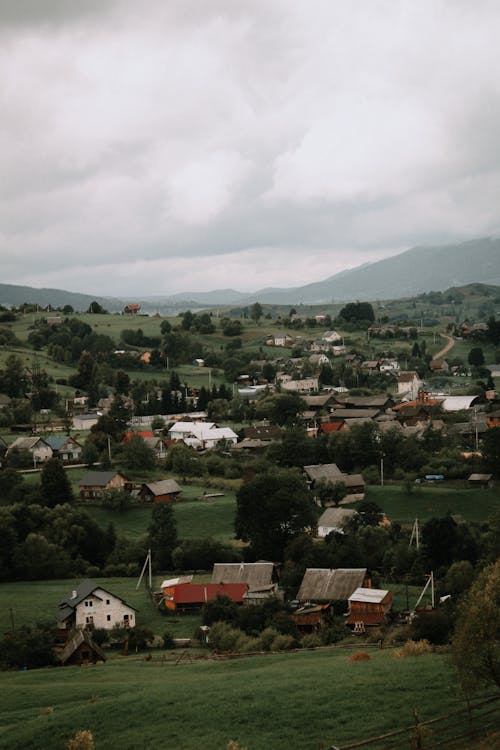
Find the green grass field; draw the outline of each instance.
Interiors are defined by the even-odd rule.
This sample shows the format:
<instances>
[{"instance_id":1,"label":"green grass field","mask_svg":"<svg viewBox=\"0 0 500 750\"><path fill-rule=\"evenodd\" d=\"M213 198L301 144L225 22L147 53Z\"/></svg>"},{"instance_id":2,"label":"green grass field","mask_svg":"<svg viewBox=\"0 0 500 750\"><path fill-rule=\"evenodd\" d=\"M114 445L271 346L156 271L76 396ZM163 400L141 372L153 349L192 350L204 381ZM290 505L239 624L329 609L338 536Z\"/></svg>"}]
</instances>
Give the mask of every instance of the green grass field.
<instances>
[{"instance_id":1,"label":"green grass field","mask_svg":"<svg viewBox=\"0 0 500 750\"><path fill-rule=\"evenodd\" d=\"M458 489L442 487L417 487L409 494L404 488L397 486L370 486L366 494L366 499L377 503L391 520L406 523L413 522L417 516L422 521L451 514L461 514L466 521L484 522L493 515L500 511L500 493L498 489Z\"/></svg>"},{"instance_id":2,"label":"green grass field","mask_svg":"<svg viewBox=\"0 0 500 750\"><path fill-rule=\"evenodd\" d=\"M87 668L69 667L0 674L2 701L0 740L3 750L53 750L64 748L69 738L81 729L90 729L94 736L96 750L114 750L118 743L122 750L173 748L177 750L223 750L231 738L250 750L316 749L359 739L412 723L412 707L417 707L423 720L457 707L457 693L447 658L441 654L395 660L391 651L370 650L370 661L349 664L350 651L339 649L280 655L258 656L226 662L200 661L162 664L159 652L149 663L140 656L115 657L103 665Z\"/></svg>"}]
</instances>

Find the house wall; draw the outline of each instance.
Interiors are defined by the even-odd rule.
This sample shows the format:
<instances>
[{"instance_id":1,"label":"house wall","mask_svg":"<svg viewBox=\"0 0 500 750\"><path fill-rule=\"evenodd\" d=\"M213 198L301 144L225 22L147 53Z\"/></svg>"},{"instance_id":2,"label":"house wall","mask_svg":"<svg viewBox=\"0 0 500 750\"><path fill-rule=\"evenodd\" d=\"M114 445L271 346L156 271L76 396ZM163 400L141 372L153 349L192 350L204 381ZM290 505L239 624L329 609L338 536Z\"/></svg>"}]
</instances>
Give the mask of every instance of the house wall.
<instances>
[{"instance_id":1,"label":"house wall","mask_svg":"<svg viewBox=\"0 0 500 750\"><path fill-rule=\"evenodd\" d=\"M33 448L31 452L37 461L44 461L52 457L53 452L50 446L41 444Z\"/></svg>"},{"instance_id":2,"label":"house wall","mask_svg":"<svg viewBox=\"0 0 500 750\"><path fill-rule=\"evenodd\" d=\"M117 624L123 626L130 625L131 627L135 626L135 611L116 596L97 588L87 599L79 603L76 608L76 627L83 627L92 625L96 628L110 629Z\"/></svg>"}]
</instances>

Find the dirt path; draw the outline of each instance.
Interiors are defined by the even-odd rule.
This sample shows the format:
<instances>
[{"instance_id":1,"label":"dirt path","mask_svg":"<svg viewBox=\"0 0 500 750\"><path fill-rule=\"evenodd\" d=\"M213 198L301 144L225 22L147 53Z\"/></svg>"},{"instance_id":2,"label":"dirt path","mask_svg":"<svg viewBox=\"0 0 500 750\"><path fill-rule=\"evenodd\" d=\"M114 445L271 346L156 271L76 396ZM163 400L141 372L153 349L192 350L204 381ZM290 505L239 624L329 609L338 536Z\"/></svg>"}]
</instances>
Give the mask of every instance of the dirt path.
<instances>
[{"instance_id":1,"label":"dirt path","mask_svg":"<svg viewBox=\"0 0 500 750\"><path fill-rule=\"evenodd\" d=\"M454 339L450 336L446 334L440 333L439 336L447 340L447 344L438 352L433 356L433 360L438 360L442 358L452 349L455 344Z\"/></svg>"}]
</instances>

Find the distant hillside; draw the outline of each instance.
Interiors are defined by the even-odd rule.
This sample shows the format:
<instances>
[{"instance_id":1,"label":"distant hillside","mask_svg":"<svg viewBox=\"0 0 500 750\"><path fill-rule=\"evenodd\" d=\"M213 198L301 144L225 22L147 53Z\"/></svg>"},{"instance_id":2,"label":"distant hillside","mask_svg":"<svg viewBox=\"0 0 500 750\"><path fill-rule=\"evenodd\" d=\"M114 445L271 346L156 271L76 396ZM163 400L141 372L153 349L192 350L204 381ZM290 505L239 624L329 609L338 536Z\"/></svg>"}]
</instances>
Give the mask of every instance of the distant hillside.
<instances>
[{"instance_id":1,"label":"distant hillside","mask_svg":"<svg viewBox=\"0 0 500 750\"><path fill-rule=\"evenodd\" d=\"M442 291L452 286L460 286L475 282L500 285L500 239L485 238L455 245L432 247L416 247L395 256L334 275L322 281L310 284L291 290L278 290L258 292L248 297L245 303L257 299L261 302L271 302L283 304L320 304L335 301L390 299L412 296L428 291Z\"/></svg>"},{"instance_id":2,"label":"distant hillside","mask_svg":"<svg viewBox=\"0 0 500 750\"><path fill-rule=\"evenodd\" d=\"M50 305L54 307L63 307L70 304L76 311L83 311L87 310L92 301L97 301L101 306L110 311L122 310L126 303L121 300L65 291L57 289L43 288L39 289L34 287L4 284L0 284L0 305L7 306L17 306L24 303L37 304L44 308Z\"/></svg>"},{"instance_id":3,"label":"distant hillside","mask_svg":"<svg viewBox=\"0 0 500 750\"><path fill-rule=\"evenodd\" d=\"M38 289L26 286L0 284L0 305L19 305L25 302L61 307L68 304L78 311L86 310L93 299L111 312L121 311L126 304L132 302L140 303L144 313L158 311L166 315L173 315L182 310L205 306L249 305L256 301L269 304L321 304L354 300L365 301L404 298L432 291L440 291L473 283L500 285L500 239L483 238L460 244L434 247L415 247L400 254L377 262L341 272L324 280L295 288L282 289L267 288L248 294L229 289L200 292L183 292L170 295L130 299L106 298L54 289Z\"/></svg>"}]
</instances>

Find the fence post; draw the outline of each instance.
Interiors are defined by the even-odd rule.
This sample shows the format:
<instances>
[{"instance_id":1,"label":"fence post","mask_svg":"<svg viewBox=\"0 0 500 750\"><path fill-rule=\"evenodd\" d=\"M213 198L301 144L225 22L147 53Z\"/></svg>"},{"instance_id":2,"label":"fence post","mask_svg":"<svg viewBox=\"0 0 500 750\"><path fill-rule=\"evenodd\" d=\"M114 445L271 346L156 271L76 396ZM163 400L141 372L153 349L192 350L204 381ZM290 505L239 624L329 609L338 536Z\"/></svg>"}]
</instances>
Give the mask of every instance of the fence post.
<instances>
[{"instance_id":1,"label":"fence post","mask_svg":"<svg viewBox=\"0 0 500 750\"><path fill-rule=\"evenodd\" d=\"M423 736L422 729L420 725L417 710L415 707L413 711L414 716L415 726L415 746L416 750L423 750L424 747L423 742Z\"/></svg>"}]
</instances>

